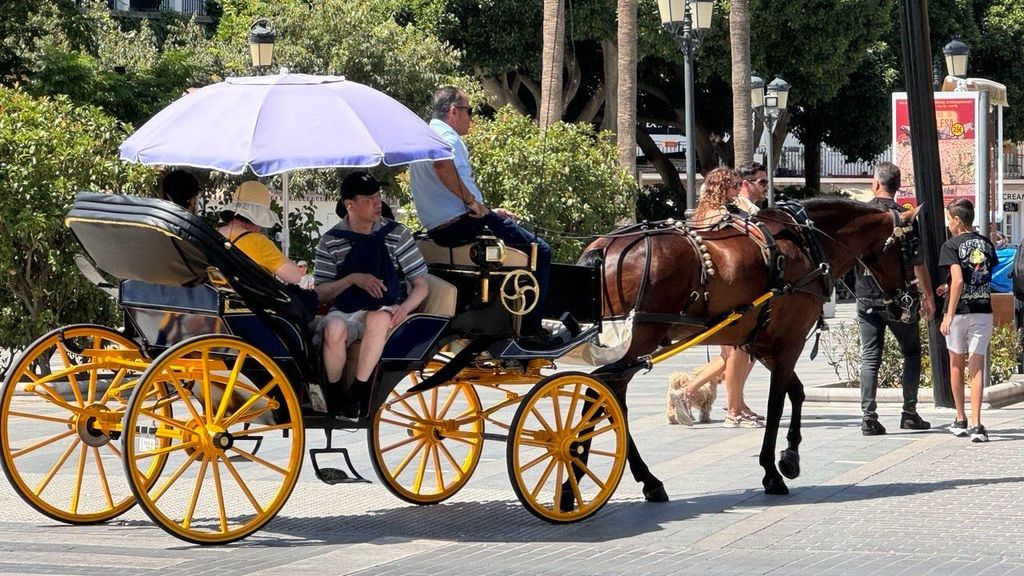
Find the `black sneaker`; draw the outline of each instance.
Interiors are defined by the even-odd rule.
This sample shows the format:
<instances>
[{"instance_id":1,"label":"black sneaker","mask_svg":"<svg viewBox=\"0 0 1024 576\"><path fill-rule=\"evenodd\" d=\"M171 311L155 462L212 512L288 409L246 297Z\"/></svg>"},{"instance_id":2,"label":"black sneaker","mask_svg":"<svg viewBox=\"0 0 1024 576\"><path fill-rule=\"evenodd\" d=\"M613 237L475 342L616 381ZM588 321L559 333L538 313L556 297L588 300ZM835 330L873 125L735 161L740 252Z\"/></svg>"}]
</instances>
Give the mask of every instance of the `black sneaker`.
<instances>
[{"instance_id":1,"label":"black sneaker","mask_svg":"<svg viewBox=\"0 0 1024 576\"><path fill-rule=\"evenodd\" d=\"M977 443L988 442L989 438L986 430L984 426L979 424L979 426L973 427L970 429L971 441Z\"/></svg>"},{"instance_id":2,"label":"black sneaker","mask_svg":"<svg viewBox=\"0 0 1024 576\"><path fill-rule=\"evenodd\" d=\"M863 436L869 436L882 435L886 434L886 430L877 419L869 419L871 418L862 420L861 430Z\"/></svg>"},{"instance_id":3,"label":"black sneaker","mask_svg":"<svg viewBox=\"0 0 1024 576\"><path fill-rule=\"evenodd\" d=\"M924 420L916 413L912 413L902 412L901 417L900 428L908 430L930 430L930 423Z\"/></svg>"},{"instance_id":4,"label":"black sneaker","mask_svg":"<svg viewBox=\"0 0 1024 576\"><path fill-rule=\"evenodd\" d=\"M969 433L966 420L960 421L955 421L950 425L949 429L951 433L955 436L960 437L966 437Z\"/></svg>"}]
</instances>

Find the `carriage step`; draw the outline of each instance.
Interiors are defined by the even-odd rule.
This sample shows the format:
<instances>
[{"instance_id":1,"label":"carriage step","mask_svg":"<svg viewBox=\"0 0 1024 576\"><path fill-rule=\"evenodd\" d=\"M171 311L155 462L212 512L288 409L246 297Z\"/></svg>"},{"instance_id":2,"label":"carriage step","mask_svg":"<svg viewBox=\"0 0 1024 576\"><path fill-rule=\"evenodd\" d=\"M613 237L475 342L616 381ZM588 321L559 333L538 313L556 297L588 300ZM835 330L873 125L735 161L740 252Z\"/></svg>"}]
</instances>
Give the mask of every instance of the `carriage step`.
<instances>
[{"instance_id":1,"label":"carriage step","mask_svg":"<svg viewBox=\"0 0 1024 576\"><path fill-rule=\"evenodd\" d=\"M348 452L346 448L328 448L318 449L310 449L309 453L316 477L323 482L329 485L352 483L371 483L371 481L363 477L355 471ZM319 454L338 453L342 454L348 472L337 468L321 468L317 459Z\"/></svg>"}]
</instances>

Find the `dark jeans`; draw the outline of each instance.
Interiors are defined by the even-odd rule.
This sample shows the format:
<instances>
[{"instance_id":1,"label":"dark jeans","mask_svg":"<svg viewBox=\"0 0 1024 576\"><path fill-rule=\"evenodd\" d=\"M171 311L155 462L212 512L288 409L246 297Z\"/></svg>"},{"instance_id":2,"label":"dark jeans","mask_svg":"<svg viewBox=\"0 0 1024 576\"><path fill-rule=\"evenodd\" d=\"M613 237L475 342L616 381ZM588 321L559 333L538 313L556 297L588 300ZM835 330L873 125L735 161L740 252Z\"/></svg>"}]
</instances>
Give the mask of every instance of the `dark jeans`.
<instances>
[{"instance_id":1,"label":"dark jeans","mask_svg":"<svg viewBox=\"0 0 1024 576\"><path fill-rule=\"evenodd\" d=\"M858 314L861 342L862 364L860 374L861 400L864 419L877 419L876 395L878 380L878 371L881 361L884 342L885 328L891 330L899 345L903 359L901 383L904 397L903 412L916 413L916 409L921 370L921 355L922 351L918 323L905 323L889 321L877 313L869 313L858 305Z\"/></svg>"},{"instance_id":2,"label":"dark jeans","mask_svg":"<svg viewBox=\"0 0 1024 576\"><path fill-rule=\"evenodd\" d=\"M475 218L467 214L457 219L428 231L428 236L439 245L450 247L467 244L477 237L486 226L493 235L512 247L522 249L529 253L531 243L537 243L537 267L535 273L539 286L538 304L524 319L524 326L527 332L539 330L549 283L552 250L546 242L534 233L521 226L512 219L499 216L492 211L482 218Z\"/></svg>"}]
</instances>

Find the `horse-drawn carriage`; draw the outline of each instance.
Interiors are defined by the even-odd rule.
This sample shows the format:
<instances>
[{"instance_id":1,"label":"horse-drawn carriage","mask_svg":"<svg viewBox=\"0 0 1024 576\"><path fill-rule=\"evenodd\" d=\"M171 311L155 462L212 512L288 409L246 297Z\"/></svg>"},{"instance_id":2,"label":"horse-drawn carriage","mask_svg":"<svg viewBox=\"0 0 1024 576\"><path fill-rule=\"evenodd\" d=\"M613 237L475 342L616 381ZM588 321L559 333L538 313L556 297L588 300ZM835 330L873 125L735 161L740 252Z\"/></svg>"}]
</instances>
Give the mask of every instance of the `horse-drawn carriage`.
<instances>
[{"instance_id":1,"label":"horse-drawn carriage","mask_svg":"<svg viewBox=\"0 0 1024 576\"><path fill-rule=\"evenodd\" d=\"M318 348L313 345L313 318L296 287L280 283L198 218L166 201L104 194L80 194L65 221L98 268L121 280L118 301L124 311L125 327L68 326L43 336L19 358L6 380L2 400L2 461L9 480L26 502L53 519L73 523L99 522L115 517L138 502L153 520L178 538L201 543L226 543L258 530L280 510L299 477L307 428L327 431L327 447L309 450L319 478L334 484L350 474L318 465L325 452L343 452L330 444L332 429L366 427L373 464L382 482L401 499L420 504L440 503L464 486L476 466L485 439L508 440L509 474L518 497L534 514L554 522L570 522L592 515L610 498L625 464L626 423L616 398L601 381L582 373L540 374L553 360L600 331L599 276L593 267L556 265L551 309L567 310L565 344L533 351L517 340L518 319L537 302L530 272L535 257L488 238L453 250L420 240L436 277L424 312L411 315L390 334L382 356L368 418L358 424L338 420L309 408L307 383L322 383ZM475 386L503 392L495 406L483 406ZM519 407L508 424L496 417L500 409Z\"/></svg>"}]
</instances>

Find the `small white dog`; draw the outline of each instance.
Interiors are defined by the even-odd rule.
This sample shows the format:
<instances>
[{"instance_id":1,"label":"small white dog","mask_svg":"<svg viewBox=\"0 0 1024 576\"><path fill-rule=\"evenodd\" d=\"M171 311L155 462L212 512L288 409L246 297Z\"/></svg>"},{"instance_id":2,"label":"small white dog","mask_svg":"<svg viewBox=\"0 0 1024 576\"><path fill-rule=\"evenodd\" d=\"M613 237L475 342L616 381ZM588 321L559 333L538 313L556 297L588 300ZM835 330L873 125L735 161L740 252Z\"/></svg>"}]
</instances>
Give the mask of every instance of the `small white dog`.
<instances>
[{"instance_id":1,"label":"small white dog","mask_svg":"<svg viewBox=\"0 0 1024 576\"><path fill-rule=\"evenodd\" d=\"M690 381L697 375L684 372L674 372L670 376L666 397L667 401L667 417L670 424L680 424L691 426L695 423L692 408L697 408L699 412L698 423L709 423L711 408L717 396L717 389L723 378L719 377L701 386L698 390L687 398L686 389Z\"/></svg>"}]
</instances>

